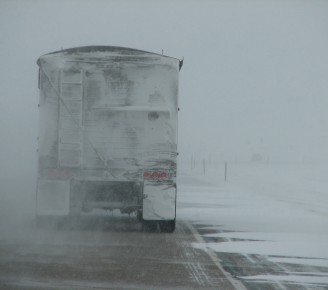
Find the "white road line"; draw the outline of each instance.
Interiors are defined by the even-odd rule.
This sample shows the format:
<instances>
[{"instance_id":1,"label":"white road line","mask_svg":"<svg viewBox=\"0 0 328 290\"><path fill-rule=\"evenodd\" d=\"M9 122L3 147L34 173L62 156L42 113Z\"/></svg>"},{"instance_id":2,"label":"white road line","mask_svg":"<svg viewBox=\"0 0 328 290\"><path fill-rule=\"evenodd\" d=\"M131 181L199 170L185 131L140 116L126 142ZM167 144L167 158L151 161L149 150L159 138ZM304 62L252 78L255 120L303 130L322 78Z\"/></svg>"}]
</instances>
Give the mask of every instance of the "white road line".
<instances>
[{"instance_id":1,"label":"white road line","mask_svg":"<svg viewBox=\"0 0 328 290\"><path fill-rule=\"evenodd\" d=\"M212 249L208 248L206 248L206 252L211 259L219 269L225 276L230 283L234 286L236 290L247 290L243 284L239 281L233 278L230 274L231 273L226 272L221 265L219 260L215 253ZM198 243L202 243L206 244L206 243L203 238L199 234L190 223L186 222L187 227L189 228Z\"/></svg>"}]
</instances>

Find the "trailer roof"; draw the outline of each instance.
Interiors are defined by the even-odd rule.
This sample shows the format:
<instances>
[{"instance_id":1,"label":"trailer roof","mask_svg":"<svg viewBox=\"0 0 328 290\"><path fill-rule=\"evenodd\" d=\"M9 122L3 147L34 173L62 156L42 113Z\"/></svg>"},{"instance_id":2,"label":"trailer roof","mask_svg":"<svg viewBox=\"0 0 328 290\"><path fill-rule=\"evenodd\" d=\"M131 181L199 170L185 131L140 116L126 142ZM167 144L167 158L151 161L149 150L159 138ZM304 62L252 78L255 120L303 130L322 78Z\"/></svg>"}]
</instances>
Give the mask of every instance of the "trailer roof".
<instances>
[{"instance_id":1,"label":"trailer roof","mask_svg":"<svg viewBox=\"0 0 328 290\"><path fill-rule=\"evenodd\" d=\"M161 54L145 51L131 48L116 46L105 46L100 45L96 46L84 46L65 49L60 50L48 53L41 56L37 61L38 65L40 60L43 56L60 55L60 54L65 55L70 55L87 53L108 52L112 53L116 53L120 55L127 55L134 56L143 55L147 54L157 56L168 58L175 59L179 61L179 71L182 67L183 63L183 58L182 60L172 57Z\"/></svg>"}]
</instances>

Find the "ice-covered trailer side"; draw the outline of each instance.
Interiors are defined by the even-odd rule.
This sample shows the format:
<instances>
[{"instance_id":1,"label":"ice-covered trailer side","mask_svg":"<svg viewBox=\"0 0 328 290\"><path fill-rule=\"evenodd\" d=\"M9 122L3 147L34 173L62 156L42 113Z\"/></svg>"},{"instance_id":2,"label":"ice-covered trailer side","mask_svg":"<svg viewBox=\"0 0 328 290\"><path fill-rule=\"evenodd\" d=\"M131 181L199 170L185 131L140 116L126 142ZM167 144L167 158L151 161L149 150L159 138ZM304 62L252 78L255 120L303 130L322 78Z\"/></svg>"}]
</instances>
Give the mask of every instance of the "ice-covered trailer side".
<instances>
[{"instance_id":1,"label":"ice-covered trailer side","mask_svg":"<svg viewBox=\"0 0 328 290\"><path fill-rule=\"evenodd\" d=\"M149 229L155 229L158 222L162 231L174 231L176 215L176 175L177 151L178 75L182 64L180 60L162 55L128 48L105 46L89 46L62 50L44 55L38 58L40 99L39 104L39 122L38 179L36 205L37 216L76 216L82 212L97 209L113 210L118 208L123 213L135 213Z\"/></svg>"}]
</instances>

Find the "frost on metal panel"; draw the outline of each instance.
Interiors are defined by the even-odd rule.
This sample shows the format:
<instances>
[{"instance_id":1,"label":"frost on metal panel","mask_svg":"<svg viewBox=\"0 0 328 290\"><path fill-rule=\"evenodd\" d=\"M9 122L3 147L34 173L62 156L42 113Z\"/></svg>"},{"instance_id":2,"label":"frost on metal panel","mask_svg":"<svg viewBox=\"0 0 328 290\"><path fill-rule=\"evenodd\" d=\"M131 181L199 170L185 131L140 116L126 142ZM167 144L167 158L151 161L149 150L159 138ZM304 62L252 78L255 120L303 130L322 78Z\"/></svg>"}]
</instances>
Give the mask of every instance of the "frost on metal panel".
<instances>
[{"instance_id":1,"label":"frost on metal panel","mask_svg":"<svg viewBox=\"0 0 328 290\"><path fill-rule=\"evenodd\" d=\"M176 190L173 186L161 185L152 185L150 184L145 186L144 194L146 198L144 199L143 204L144 209L143 214L143 218L146 220L171 220L175 219L176 211L175 213L176 194Z\"/></svg>"},{"instance_id":2,"label":"frost on metal panel","mask_svg":"<svg viewBox=\"0 0 328 290\"><path fill-rule=\"evenodd\" d=\"M114 180L142 180L144 170L160 168L164 166L175 173L170 175L171 184L175 184L175 177L177 141L177 114L178 74L180 62L176 59L143 51L116 47L82 47L53 53L42 56L38 61L40 69L40 127L39 160L40 169L53 167L70 168L75 172L75 178L85 179L90 178L99 179L108 178Z\"/></svg>"}]
</instances>

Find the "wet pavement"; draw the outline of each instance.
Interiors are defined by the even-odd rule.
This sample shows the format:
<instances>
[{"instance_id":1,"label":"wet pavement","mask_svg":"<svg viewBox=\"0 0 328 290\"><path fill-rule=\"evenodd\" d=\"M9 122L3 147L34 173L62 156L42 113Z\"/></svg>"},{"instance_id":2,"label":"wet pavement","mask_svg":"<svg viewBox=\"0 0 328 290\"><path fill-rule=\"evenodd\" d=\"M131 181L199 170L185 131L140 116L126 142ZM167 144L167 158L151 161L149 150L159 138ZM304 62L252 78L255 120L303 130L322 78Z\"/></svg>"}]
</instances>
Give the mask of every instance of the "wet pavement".
<instances>
[{"instance_id":1,"label":"wet pavement","mask_svg":"<svg viewBox=\"0 0 328 290\"><path fill-rule=\"evenodd\" d=\"M7 228L1 221L0 234L0 289L223 289L239 289L243 287L223 272L217 264L205 251L193 248L192 244L196 239L189 224L178 221L176 230L173 234L156 232L152 233L143 232L141 225L135 218L107 217L86 217L72 224L54 224L37 227L32 220L27 219L22 223L8 223Z\"/></svg>"},{"instance_id":2,"label":"wet pavement","mask_svg":"<svg viewBox=\"0 0 328 290\"><path fill-rule=\"evenodd\" d=\"M289 258L281 256L269 256L254 254L233 253L221 252L215 252L214 255L219 259L221 267L233 277L238 280L249 290L328 290L328 268L325 266L317 266L293 263L275 262L270 261L270 258ZM217 243L226 242L226 238L214 237L207 237L208 234L224 233L214 226L211 230L212 225L194 223L192 228L200 235L203 243ZM304 282L292 282L295 277L300 281L304 278ZM255 277L255 279L250 279L247 277ZM248 240L238 240L241 241L250 241ZM312 280L314 282L307 282Z\"/></svg>"}]
</instances>

